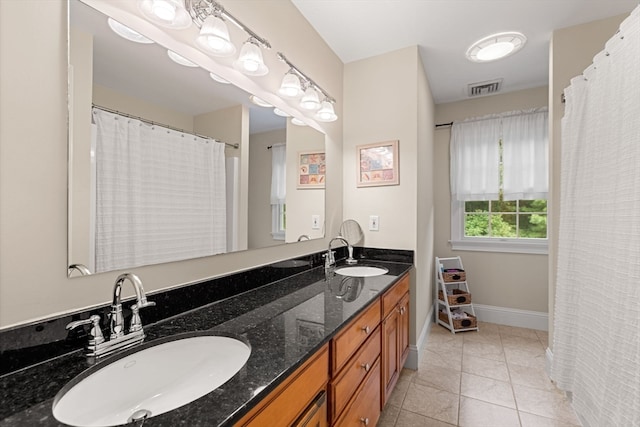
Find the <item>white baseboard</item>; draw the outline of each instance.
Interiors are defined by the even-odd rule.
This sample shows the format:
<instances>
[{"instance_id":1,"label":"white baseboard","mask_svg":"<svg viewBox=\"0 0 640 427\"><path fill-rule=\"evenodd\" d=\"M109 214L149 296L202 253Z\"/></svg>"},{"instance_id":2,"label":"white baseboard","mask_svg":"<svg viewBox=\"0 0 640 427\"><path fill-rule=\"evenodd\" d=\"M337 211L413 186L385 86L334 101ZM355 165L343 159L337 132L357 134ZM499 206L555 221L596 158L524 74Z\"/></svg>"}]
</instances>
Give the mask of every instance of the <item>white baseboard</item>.
<instances>
[{"instance_id":1,"label":"white baseboard","mask_svg":"<svg viewBox=\"0 0 640 427\"><path fill-rule=\"evenodd\" d=\"M429 334L433 324L434 310L434 306L432 305L426 317L425 322L423 326L420 334L417 341L416 345L409 345L409 353L406 361L404 367L409 369L416 370L418 369L418 365L420 358L420 353Z\"/></svg>"},{"instance_id":2,"label":"white baseboard","mask_svg":"<svg viewBox=\"0 0 640 427\"><path fill-rule=\"evenodd\" d=\"M548 331L548 313L494 306L478 304L473 303L473 306L475 310L478 320L485 322L500 324L510 326L527 328L545 331Z\"/></svg>"}]
</instances>

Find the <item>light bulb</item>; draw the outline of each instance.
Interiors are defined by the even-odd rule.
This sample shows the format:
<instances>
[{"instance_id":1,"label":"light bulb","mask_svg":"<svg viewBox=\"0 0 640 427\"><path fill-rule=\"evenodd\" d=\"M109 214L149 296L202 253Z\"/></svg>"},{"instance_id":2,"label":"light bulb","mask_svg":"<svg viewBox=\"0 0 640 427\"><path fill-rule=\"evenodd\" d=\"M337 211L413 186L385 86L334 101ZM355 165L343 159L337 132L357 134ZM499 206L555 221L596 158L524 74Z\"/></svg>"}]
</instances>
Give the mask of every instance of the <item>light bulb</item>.
<instances>
[{"instance_id":1,"label":"light bulb","mask_svg":"<svg viewBox=\"0 0 640 427\"><path fill-rule=\"evenodd\" d=\"M289 72L284 76L280 87L278 91L282 96L290 98L294 98L300 95L302 92L300 79L293 73Z\"/></svg>"},{"instance_id":2,"label":"light bulb","mask_svg":"<svg viewBox=\"0 0 640 427\"><path fill-rule=\"evenodd\" d=\"M152 13L156 16L162 20L167 22L171 21L175 18L176 14L176 6L170 2L165 0L153 0L151 8Z\"/></svg>"},{"instance_id":3,"label":"light bulb","mask_svg":"<svg viewBox=\"0 0 640 427\"><path fill-rule=\"evenodd\" d=\"M337 116L334 111L333 104L329 101L326 100L322 102L320 110L315 114L315 118L319 121L326 122L331 122L337 120Z\"/></svg>"},{"instance_id":4,"label":"light bulb","mask_svg":"<svg viewBox=\"0 0 640 427\"><path fill-rule=\"evenodd\" d=\"M138 8L141 13L149 20L164 27L176 29L186 29L191 25L192 21L191 17L185 8L182 0L137 0Z\"/></svg>"},{"instance_id":5,"label":"light bulb","mask_svg":"<svg viewBox=\"0 0 640 427\"><path fill-rule=\"evenodd\" d=\"M267 74L269 70L264 63L261 50L259 46L253 42L250 40L244 43L242 47L238 58L234 63L234 67L245 74L253 76L262 76Z\"/></svg>"},{"instance_id":6,"label":"light bulb","mask_svg":"<svg viewBox=\"0 0 640 427\"><path fill-rule=\"evenodd\" d=\"M234 54L236 50L235 46L231 43L227 27L224 21L219 17L211 15L206 18L196 39L196 44L203 50L216 56L230 56Z\"/></svg>"},{"instance_id":7,"label":"light bulb","mask_svg":"<svg viewBox=\"0 0 640 427\"><path fill-rule=\"evenodd\" d=\"M316 91L313 87L308 87L305 92L300 102L300 107L306 110L316 110L320 107L320 103L318 95Z\"/></svg>"}]
</instances>

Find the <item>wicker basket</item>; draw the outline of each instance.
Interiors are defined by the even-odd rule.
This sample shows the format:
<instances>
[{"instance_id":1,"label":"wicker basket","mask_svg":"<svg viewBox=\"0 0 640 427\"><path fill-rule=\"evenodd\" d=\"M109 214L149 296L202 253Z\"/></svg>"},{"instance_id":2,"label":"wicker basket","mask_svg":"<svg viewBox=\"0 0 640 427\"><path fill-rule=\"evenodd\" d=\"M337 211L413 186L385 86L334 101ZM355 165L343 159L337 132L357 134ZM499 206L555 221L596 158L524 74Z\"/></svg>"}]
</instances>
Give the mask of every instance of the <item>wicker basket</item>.
<instances>
[{"instance_id":1,"label":"wicker basket","mask_svg":"<svg viewBox=\"0 0 640 427\"><path fill-rule=\"evenodd\" d=\"M460 269L446 269L442 272L443 280L446 282L458 282L465 281L466 279L466 274L464 270Z\"/></svg>"},{"instance_id":2,"label":"wicker basket","mask_svg":"<svg viewBox=\"0 0 640 427\"><path fill-rule=\"evenodd\" d=\"M476 317L468 313L467 312L468 318L464 319L452 319L454 329L464 329L475 328L477 325L477 321ZM442 312L438 313L440 320L448 324L448 316Z\"/></svg>"},{"instance_id":3,"label":"wicker basket","mask_svg":"<svg viewBox=\"0 0 640 427\"><path fill-rule=\"evenodd\" d=\"M462 290L456 289L452 289L453 295L447 295L447 299L450 306L457 305L466 304L470 304L472 299L471 294ZM438 298L444 302L443 292L438 290Z\"/></svg>"}]
</instances>

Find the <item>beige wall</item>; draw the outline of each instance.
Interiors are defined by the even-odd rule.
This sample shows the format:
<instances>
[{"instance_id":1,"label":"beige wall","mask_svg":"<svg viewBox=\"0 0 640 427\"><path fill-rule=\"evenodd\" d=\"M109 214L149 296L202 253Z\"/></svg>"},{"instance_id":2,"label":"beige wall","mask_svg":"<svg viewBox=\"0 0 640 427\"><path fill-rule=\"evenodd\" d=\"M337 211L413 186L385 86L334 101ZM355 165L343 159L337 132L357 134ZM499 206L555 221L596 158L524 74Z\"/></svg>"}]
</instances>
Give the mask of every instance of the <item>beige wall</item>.
<instances>
[{"instance_id":1,"label":"beige wall","mask_svg":"<svg viewBox=\"0 0 640 427\"><path fill-rule=\"evenodd\" d=\"M66 2L62 0L48 1L0 1L0 142L0 329L109 302L114 280L119 272L101 274L69 280L66 275L67 255L67 69ZM269 40L274 47L270 54L281 50L299 67L307 72L335 98L338 121L322 126L327 136L328 175L327 180L327 236L336 234L342 219L342 63L289 1L238 1L231 12L257 32ZM145 289L151 292L272 262L325 249L327 243L327 239L281 246L276 250L264 249L133 269L144 281ZM286 66L259 80L271 93L275 92ZM28 20L15 18L29 16Z\"/></svg>"},{"instance_id":2,"label":"beige wall","mask_svg":"<svg viewBox=\"0 0 640 427\"><path fill-rule=\"evenodd\" d=\"M325 149L324 135L307 126L299 126L292 124L290 119L287 123L286 178L286 199L287 205L286 234L285 239L287 243L296 242L301 235L307 235L312 239L321 238L324 234L325 208L324 203L326 191L322 188L313 188L303 189L297 188L299 153L309 151L319 152ZM312 229L312 215L319 215L320 229Z\"/></svg>"},{"instance_id":3,"label":"beige wall","mask_svg":"<svg viewBox=\"0 0 640 427\"><path fill-rule=\"evenodd\" d=\"M469 284L474 303L516 309L546 312L548 303L548 274L547 269L548 257L544 255L514 254L490 252L452 251L449 244L451 219L449 176L449 149L450 127L442 127L435 131L435 224L435 254L440 257L461 256L465 268L469 273ZM487 114L547 106L548 87L541 87L532 89L444 104L437 105L435 113L436 123L444 123Z\"/></svg>"},{"instance_id":4,"label":"beige wall","mask_svg":"<svg viewBox=\"0 0 640 427\"><path fill-rule=\"evenodd\" d=\"M549 72L550 144L551 161L550 168L550 188L551 194L549 262L549 299L548 305L549 317L550 347L553 342L553 332L557 244L559 212L557 208L560 202L561 150L561 120L564 114L564 107L561 101L562 92L570 83L570 79L581 74L592 62L593 57L603 49L605 44L616 32L620 24L629 14L625 14L558 30L553 32L550 49L550 68Z\"/></svg>"},{"instance_id":5,"label":"beige wall","mask_svg":"<svg viewBox=\"0 0 640 427\"><path fill-rule=\"evenodd\" d=\"M433 100L416 46L346 64L344 78L345 119L344 136L344 217L354 219L360 223L365 233L364 245L370 247L414 250L416 271L412 285L410 343L415 346L424 329L431 303L431 279L433 224L432 170L433 166ZM400 185L362 188L356 188L356 145L399 139L399 161ZM368 219L370 215L379 215L379 231L368 231Z\"/></svg>"}]
</instances>

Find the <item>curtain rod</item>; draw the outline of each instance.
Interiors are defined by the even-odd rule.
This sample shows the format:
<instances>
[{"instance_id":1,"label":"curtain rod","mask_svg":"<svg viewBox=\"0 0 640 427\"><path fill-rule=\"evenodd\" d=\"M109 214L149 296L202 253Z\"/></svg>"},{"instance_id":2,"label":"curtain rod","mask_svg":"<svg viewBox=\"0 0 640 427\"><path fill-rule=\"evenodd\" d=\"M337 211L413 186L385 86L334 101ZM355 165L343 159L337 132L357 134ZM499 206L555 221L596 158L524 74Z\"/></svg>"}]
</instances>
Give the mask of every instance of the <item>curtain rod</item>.
<instances>
[{"instance_id":1,"label":"curtain rod","mask_svg":"<svg viewBox=\"0 0 640 427\"><path fill-rule=\"evenodd\" d=\"M204 139L211 140L215 142L223 143L228 146L238 149L240 144L236 143L234 144L221 141L211 137L203 135L188 131L161 123L152 121L141 117L136 116L116 110L94 104L92 104L92 107L111 113L117 114L125 117L135 119L151 125L156 125L170 129L178 132L196 136Z\"/></svg>"},{"instance_id":2,"label":"curtain rod","mask_svg":"<svg viewBox=\"0 0 640 427\"><path fill-rule=\"evenodd\" d=\"M267 149L270 149L275 146L277 147L278 146L282 146L287 144L283 143L277 143L279 144L275 144L267 146Z\"/></svg>"},{"instance_id":3,"label":"curtain rod","mask_svg":"<svg viewBox=\"0 0 640 427\"><path fill-rule=\"evenodd\" d=\"M514 116L523 115L533 114L541 112L548 111L548 107L545 106L521 111L514 111L502 113L490 114L490 115L472 118L462 120L460 123L464 123L495 119L498 118L510 117ZM448 123L436 124L435 128L451 126L455 123L453 121Z\"/></svg>"}]
</instances>

